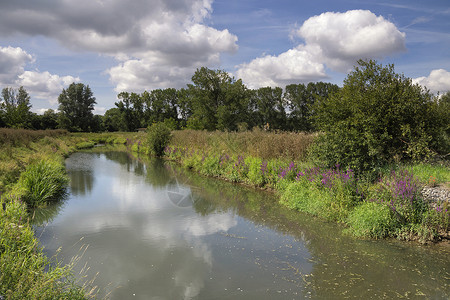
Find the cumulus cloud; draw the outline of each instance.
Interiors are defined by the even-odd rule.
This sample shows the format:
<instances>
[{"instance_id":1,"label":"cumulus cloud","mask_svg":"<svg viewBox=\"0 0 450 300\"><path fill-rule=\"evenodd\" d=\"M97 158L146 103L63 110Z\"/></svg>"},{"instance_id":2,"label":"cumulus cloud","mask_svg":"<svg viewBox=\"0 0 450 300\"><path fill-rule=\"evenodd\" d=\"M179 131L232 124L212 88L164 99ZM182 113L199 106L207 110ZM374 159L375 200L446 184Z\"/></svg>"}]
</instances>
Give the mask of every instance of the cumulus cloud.
<instances>
[{"instance_id":1,"label":"cumulus cloud","mask_svg":"<svg viewBox=\"0 0 450 300\"><path fill-rule=\"evenodd\" d=\"M23 74L25 65L33 61L33 57L25 51L18 47L16 48L10 46L8 47L0 47L0 84L5 85L9 85L14 84L17 79L19 75Z\"/></svg>"},{"instance_id":2,"label":"cumulus cloud","mask_svg":"<svg viewBox=\"0 0 450 300\"><path fill-rule=\"evenodd\" d=\"M50 72L25 71L24 73L18 76L18 80L16 81L16 85L20 86L24 86L25 89L36 97L42 99L46 99L53 105L57 103L57 96L61 93L62 89L74 82L78 82L81 80L77 77L69 76L61 76L48 73Z\"/></svg>"},{"instance_id":3,"label":"cumulus cloud","mask_svg":"<svg viewBox=\"0 0 450 300\"><path fill-rule=\"evenodd\" d=\"M25 71L25 67L34 61L34 57L19 47L10 47L0 47L0 86L3 87L8 86L17 87L22 86L34 97L48 100L52 104L56 104L58 95L60 94L62 89L70 84L70 83L79 81L79 79L71 76L61 76L48 73L50 72L29 71Z\"/></svg>"},{"instance_id":4,"label":"cumulus cloud","mask_svg":"<svg viewBox=\"0 0 450 300\"><path fill-rule=\"evenodd\" d=\"M406 50L405 45L405 33L400 32L393 23L381 16L377 16L371 12L366 10L354 10L343 13L338 13L328 12L311 18L306 21L297 32L298 36L304 39L307 46L312 48L317 56L329 67L334 70L344 72L348 71L358 59L375 58L382 58L386 56Z\"/></svg>"},{"instance_id":5,"label":"cumulus cloud","mask_svg":"<svg viewBox=\"0 0 450 300\"><path fill-rule=\"evenodd\" d=\"M107 70L111 80L116 86L116 90L139 90L167 86L168 82L174 82L178 86L186 84L197 67L214 65L218 64L221 52L232 52L237 50L237 37L226 30L217 30L203 23L211 14L213 0L171 0L167 1L153 0L103 0L95 1L89 0L48 2L43 0L30 1L5 0L0 13L0 34L9 35L16 33L31 35L41 35L58 40L61 44L71 49L96 52L111 55L121 60L117 66ZM136 63L141 63L142 67L137 67Z\"/></svg>"},{"instance_id":6,"label":"cumulus cloud","mask_svg":"<svg viewBox=\"0 0 450 300\"><path fill-rule=\"evenodd\" d=\"M274 85L283 86L288 83L315 81L326 77L325 66L335 71L346 72L353 66L358 59L381 58L400 52L405 51L405 34L399 31L395 25L381 16L377 16L368 10L353 10L342 13L329 12L309 18L300 28L294 32L294 36L304 39L304 43L277 56L266 56L256 59L249 63L240 65L237 73L249 86L257 86Z\"/></svg>"},{"instance_id":7,"label":"cumulus cloud","mask_svg":"<svg viewBox=\"0 0 450 300\"><path fill-rule=\"evenodd\" d=\"M249 63L240 65L240 68L237 73L238 78L242 78L249 88L255 88L267 86L284 86L295 81L314 81L327 77L325 71L324 65L314 61L313 55L304 49L304 46L286 51L278 56L272 56L268 55L263 57L257 58Z\"/></svg>"},{"instance_id":8,"label":"cumulus cloud","mask_svg":"<svg viewBox=\"0 0 450 300\"><path fill-rule=\"evenodd\" d=\"M450 91L450 72L443 69L437 69L430 72L429 76L425 77L420 77L413 79L413 83L419 84L429 89L433 93L439 93L437 92L444 93Z\"/></svg>"}]
</instances>

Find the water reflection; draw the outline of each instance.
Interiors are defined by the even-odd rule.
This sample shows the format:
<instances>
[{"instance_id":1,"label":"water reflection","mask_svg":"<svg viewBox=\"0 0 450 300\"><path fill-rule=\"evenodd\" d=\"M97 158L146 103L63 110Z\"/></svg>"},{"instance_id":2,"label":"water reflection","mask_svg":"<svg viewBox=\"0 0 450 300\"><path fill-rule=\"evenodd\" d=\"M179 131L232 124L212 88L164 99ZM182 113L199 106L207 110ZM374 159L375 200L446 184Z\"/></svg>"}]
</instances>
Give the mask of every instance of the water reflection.
<instances>
[{"instance_id":1,"label":"water reflection","mask_svg":"<svg viewBox=\"0 0 450 300\"><path fill-rule=\"evenodd\" d=\"M449 250L439 247L423 248L402 243L379 241L361 241L342 235L338 226L281 208L273 203L276 199L271 194L196 175L159 160L136 159L124 152L106 152L101 154L77 153L68 158L67 167L72 180L70 197L51 223L40 229L41 239L50 255L62 246L62 256L68 260L79 252L81 244L89 245L79 269L87 262L90 267L89 277L99 272L96 283L104 289L101 296L110 292L111 299L281 299L354 297L359 298L413 297L423 294L428 298L445 298L449 292Z\"/></svg>"}]
</instances>

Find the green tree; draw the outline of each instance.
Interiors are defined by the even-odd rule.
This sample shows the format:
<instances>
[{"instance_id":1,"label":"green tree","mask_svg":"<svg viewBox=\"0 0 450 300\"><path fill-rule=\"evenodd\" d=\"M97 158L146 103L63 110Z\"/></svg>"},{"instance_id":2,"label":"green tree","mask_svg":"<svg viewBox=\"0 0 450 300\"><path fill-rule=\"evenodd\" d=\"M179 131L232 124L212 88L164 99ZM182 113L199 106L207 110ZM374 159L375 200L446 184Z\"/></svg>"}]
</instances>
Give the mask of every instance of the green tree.
<instances>
[{"instance_id":1,"label":"green tree","mask_svg":"<svg viewBox=\"0 0 450 300\"><path fill-rule=\"evenodd\" d=\"M126 92L122 92L117 96L120 100L114 104L119 110L124 120L125 127L125 131L134 131L140 127L139 121L136 117L135 108L134 110L133 104L136 100L135 99L138 94Z\"/></svg>"},{"instance_id":2,"label":"green tree","mask_svg":"<svg viewBox=\"0 0 450 300\"><path fill-rule=\"evenodd\" d=\"M59 126L70 131L92 131L94 116L92 112L96 103L96 100L89 86L82 83L72 83L67 89L63 89L58 98L60 115L59 120Z\"/></svg>"},{"instance_id":3,"label":"green tree","mask_svg":"<svg viewBox=\"0 0 450 300\"><path fill-rule=\"evenodd\" d=\"M253 102L255 106L255 118L257 121L257 125L262 126L266 126L268 123L270 129L278 129L285 130L287 127L287 117L285 107L285 102L282 96L283 92L280 87L271 88L273 87L264 87L257 90L253 91Z\"/></svg>"},{"instance_id":4,"label":"green tree","mask_svg":"<svg viewBox=\"0 0 450 300\"><path fill-rule=\"evenodd\" d=\"M329 165L340 164L362 170L371 170L393 161L412 159L420 159L430 155L433 143L441 130L442 121L436 118L437 106L434 97L420 86L412 84L411 80L403 75L395 74L393 65L383 66L372 60L368 61L360 60L355 68L345 79L343 88L333 95L326 101L319 102L314 107L316 114L315 120L317 127L326 133L319 138L315 148L315 153Z\"/></svg>"},{"instance_id":5,"label":"green tree","mask_svg":"<svg viewBox=\"0 0 450 300\"><path fill-rule=\"evenodd\" d=\"M177 90L173 88L166 89L160 89L152 90L150 93L146 91L141 96L145 105L145 118L148 125L159 122L163 122L167 119L174 119L177 123L178 117L178 112L177 108L178 104L178 98L179 94Z\"/></svg>"},{"instance_id":6,"label":"green tree","mask_svg":"<svg viewBox=\"0 0 450 300\"><path fill-rule=\"evenodd\" d=\"M58 126L58 115L54 110L50 109L47 109L42 116L41 121L41 125L43 129L56 129Z\"/></svg>"},{"instance_id":7,"label":"green tree","mask_svg":"<svg viewBox=\"0 0 450 300\"><path fill-rule=\"evenodd\" d=\"M3 112L3 118L4 122L7 127L16 128L29 128L31 125L31 111L30 113L31 106L30 101L30 97L26 90L22 86L17 90L10 87L3 88L0 100L1 104L1 109Z\"/></svg>"},{"instance_id":8,"label":"green tree","mask_svg":"<svg viewBox=\"0 0 450 300\"><path fill-rule=\"evenodd\" d=\"M163 156L165 147L168 145L171 139L171 132L169 128L163 123L159 122L152 125L148 128L148 143L153 154L159 157Z\"/></svg>"},{"instance_id":9,"label":"green tree","mask_svg":"<svg viewBox=\"0 0 450 300\"><path fill-rule=\"evenodd\" d=\"M188 124L195 124L196 129L202 129L213 130L217 129L226 130L235 130L242 116L246 115L246 107L249 99L247 90L240 80L236 80L230 76L227 72L220 70L213 70L203 67L196 71L192 78L193 84L188 85L189 92L183 101L189 101L188 106L192 113L189 117Z\"/></svg>"},{"instance_id":10,"label":"green tree","mask_svg":"<svg viewBox=\"0 0 450 300\"><path fill-rule=\"evenodd\" d=\"M291 130L302 131L313 131L314 129L312 118L314 114L313 105L319 101L324 101L332 94L338 91L339 87L335 84L320 82L315 83L301 84L292 84L285 87L284 100L286 101L290 111L288 119L289 126L287 127Z\"/></svg>"},{"instance_id":11,"label":"green tree","mask_svg":"<svg viewBox=\"0 0 450 300\"><path fill-rule=\"evenodd\" d=\"M108 109L105 113L103 119L103 128L107 131L111 132L118 131L126 131L128 130L123 113L121 112L119 108L115 107L114 108Z\"/></svg>"}]
</instances>

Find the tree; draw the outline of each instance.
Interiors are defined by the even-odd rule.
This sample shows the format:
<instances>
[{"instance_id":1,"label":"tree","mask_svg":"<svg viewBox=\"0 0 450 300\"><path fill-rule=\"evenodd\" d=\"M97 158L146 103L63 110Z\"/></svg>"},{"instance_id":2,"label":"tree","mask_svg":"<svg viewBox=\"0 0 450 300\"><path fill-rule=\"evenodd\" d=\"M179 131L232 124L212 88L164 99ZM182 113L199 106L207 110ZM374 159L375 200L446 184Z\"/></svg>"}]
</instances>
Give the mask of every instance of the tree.
<instances>
[{"instance_id":1,"label":"tree","mask_svg":"<svg viewBox=\"0 0 450 300\"><path fill-rule=\"evenodd\" d=\"M10 87L4 88L0 99L1 103L1 109L3 112L3 118L4 122L7 127L18 128L29 128L31 125L31 111L30 113L31 106L30 101L30 97L26 90L21 86L17 91Z\"/></svg>"},{"instance_id":2,"label":"tree","mask_svg":"<svg viewBox=\"0 0 450 300\"><path fill-rule=\"evenodd\" d=\"M270 87L263 87L253 92L253 101L256 107L255 117L256 117L258 124L264 126L268 124L270 129L278 129L285 130L287 123L287 118L285 108L285 104L284 100L282 96L282 89L279 87L274 88Z\"/></svg>"},{"instance_id":3,"label":"tree","mask_svg":"<svg viewBox=\"0 0 450 300\"><path fill-rule=\"evenodd\" d=\"M58 98L60 115L59 120L59 126L70 131L91 131L94 119L93 112L96 100L89 86L82 83L72 83L67 89L63 89Z\"/></svg>"},{"instance_id":4,"label":"tree","mask_svg":"<svg viewBox=\"0 0 450 300\"><path fill-rule=\"evenodd\" d=\"M111 132L116 131L127 131L128 129L123 114L120 110L120 109L116 107L114 108L108 109L105 113L103 119L103 128L107 131Z\"/></svg>"},{"instance_id":5,"label":"tree","mask_svg":"<svg viewBox=\"0 0 450 300\"><path fill-rule=\"evenodd\" d=\"M334 93L340 88L336 85L330 83L319 82L315 83L308 83L308 85L302 84L292 84L285 87L284 99L287 103L290 110L289 117L289 129L303 131L313 131L314 129L312 119L314 113L313 106L317 101L325 101L329 96L329 95Z\"/></svg>"},{"instance_id":6,"label":"tree","mask_svg":"<svg viewBox=\"0 0 450 300\"><path fill-rule=\"evenodd\" d=\"M230 91L232 85L235 84L241 85L241 83L236 83L235 79L230 77L227 72L220 70L213 70L203 67L197 70L192 77L193 84L188 84L189 92L189 97L186 99L191 101L190 106L192 110L191 121L187 123L193 124L200 129L214 130L219 128L222 129L228 129L227 127L233 127L232 123L226 124L227 120L232 121L234 112L229 113L229 106L237 104L241 96L235 94L227 98L227 91Z\"/></svg>"},{"instance_id":7,"label":"tree","mask_svg":"<svg viewBox=\"0 0 450 300\"><path fill-rule=\"evenodd\" d=\"M163 122L167 119L173 119L176 123L178 119L178 112L177 107L179 94L176 89L172 88L166 89L160 89L152 90L150 93L146 91L141 96L145 105L145 119L148 126L158 122Z\"/></svg>"},{"instance_id":8,"label":"tree","mask_svg":"<svg viewBox=\"0 0 450 300\"><path fill-rule=\"evenodd\" d=\"M54 110L50 109L49 109L45 111L41 119L41 125L43 129L56 129L58 125L58 115Z\"/></svg>"},{"instance_id":9,"label":"tree","mask_svg":"<svg viewBox=\"0 0 450 300\"><path fill-rule=\"evenodd\" d=\"M419 85L413 85L411 79L395 73L393 65L383 66L372 60L368 61L360 60L355 68L345 79L343 88L333 95L326 101L321 102L314 106L316 113L315 121L317 128L326 133L318 139L315 150L316 154L329 165L339 164L361 170L372 170L393 161L424 158L431 154L431 149L442 128L437 112L437 106L433 96Z\"/></svg>"}]
</instances>

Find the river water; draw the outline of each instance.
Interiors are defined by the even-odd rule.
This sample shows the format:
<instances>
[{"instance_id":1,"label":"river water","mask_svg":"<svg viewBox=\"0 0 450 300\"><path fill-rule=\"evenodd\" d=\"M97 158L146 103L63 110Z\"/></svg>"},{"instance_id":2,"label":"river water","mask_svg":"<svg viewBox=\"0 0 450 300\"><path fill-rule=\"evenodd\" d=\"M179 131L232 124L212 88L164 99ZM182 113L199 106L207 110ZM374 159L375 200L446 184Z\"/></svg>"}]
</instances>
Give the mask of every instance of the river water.
<instances>
[{"instance_id":1,"label":"river water","mask_svg":"<svg viewBox=\"0 0 450 300\"><path fill-rule=\"evenodd\" d=\"M98 298L121 299L342 299L348 298L367 299L401 298L422 299L448 299L450 295L450 248L444 245L423 246L399 241L387 241L359 240L345 235L339 225L325 222L303 214L285 209L276 204L277 198L271 193L196 175L161 160L139 160L124 152L106 151L99 153L82 152L71 155L65 162L71 181L67 199L58 204L36 212L36 232L48 256L58 253L58 258L66 264L74 257L79 257L74 270L81 280L92 280L99 287Z\"/></svg>"}]
</instances>

